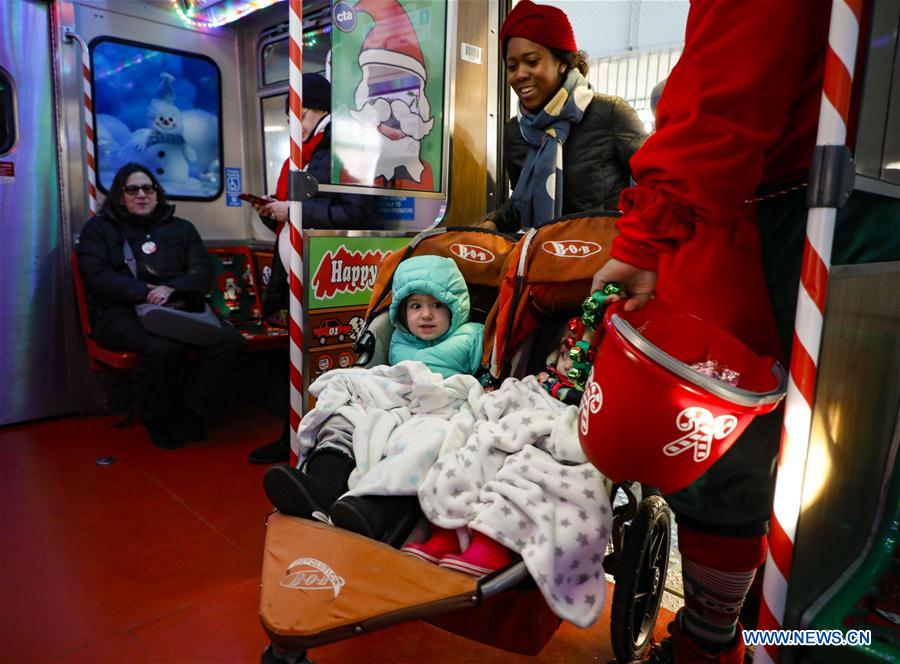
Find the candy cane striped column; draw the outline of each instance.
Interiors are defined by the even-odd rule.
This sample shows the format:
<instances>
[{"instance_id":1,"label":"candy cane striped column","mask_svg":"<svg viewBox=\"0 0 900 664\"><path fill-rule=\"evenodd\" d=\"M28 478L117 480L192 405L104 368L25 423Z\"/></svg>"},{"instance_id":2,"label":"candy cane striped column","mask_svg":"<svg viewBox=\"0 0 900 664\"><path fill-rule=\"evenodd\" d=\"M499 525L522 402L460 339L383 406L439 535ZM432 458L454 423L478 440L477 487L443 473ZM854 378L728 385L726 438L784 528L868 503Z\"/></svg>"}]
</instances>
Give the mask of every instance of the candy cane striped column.
<instances>
[{"instance_id":1,"label":"candy cane striped column","mask_svg":"<svg viewBox=\"0 0 900 664\"><path fill-rule=\"evenodd\" d=\"M783 624L797 525L801 508L802 486L808 449L814 396L836 215L836 209L818 207L809 209L798 299L792 354L772 519L759 622L760 629L780 629ZM833 0L817 139L817 145L845 145L862 4L863 0ZM765 663L779 661L777 646L757 647L753 663Z\"/></svg>"},{"instance_id":2,"label":"candy cane striped column","mask_svg":"<svg viewBox=\"0 0 900 664\"><path fill-rule=\"evenodd\" d=\"M291 200L290 205L290 270L289 279L290 301L289 343L290 353L290 417L291 439L291 464L296 465L298 449L297 432L303 409L303 363L302 294L301 276L302 272L302 207L300 202ZM301 100L302 82L302 0L290 0L289 15L289 66L290 144L290 171L300 171L302 162L302 131L301 124L302 104Z\"/></svg>"},{"instance_id":3,"label":"candy cane striped column","mask_svg":"<svg viewBox=\"0 0 900 664\"><path fill-rule=\"evenodd\" d=\"M90 55L86 42L73 31L66 31L65 38L76 42L80 45L82 52L82 74L85 142L86 146L85 160L88 182L89 207L91 215L96 214L98 208L97 204L96 183L96 166L94 148L93 110L91 83Z\"/></svg>"}]
</instances>

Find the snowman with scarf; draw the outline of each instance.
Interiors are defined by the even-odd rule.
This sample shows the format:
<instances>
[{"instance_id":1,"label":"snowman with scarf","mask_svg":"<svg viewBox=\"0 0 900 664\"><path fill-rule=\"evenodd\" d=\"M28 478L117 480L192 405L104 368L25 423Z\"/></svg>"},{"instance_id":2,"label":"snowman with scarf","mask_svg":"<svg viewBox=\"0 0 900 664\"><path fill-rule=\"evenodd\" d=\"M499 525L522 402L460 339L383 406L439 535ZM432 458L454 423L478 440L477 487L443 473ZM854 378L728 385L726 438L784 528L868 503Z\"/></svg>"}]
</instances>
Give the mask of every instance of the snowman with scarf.
<instances>
[{"instance_id":1,"label":"snowman with scarf","mask_svg":"<svg viewBox=\"0 0 900 664\"><path fill-rule=\"evenodd\" d=\"M175 104L175 97L172 85L174 78L170 73L162 73L160 85L154 98L149 103L146 116L147 126L134 132L131 141L125 148L128 152L128 160L135 160L148 167L167 189L171 185L182 186L190 179L189 162L196 161L197 153L184 139L184 127L180 110Z\"/></svg>"}]
</instances>

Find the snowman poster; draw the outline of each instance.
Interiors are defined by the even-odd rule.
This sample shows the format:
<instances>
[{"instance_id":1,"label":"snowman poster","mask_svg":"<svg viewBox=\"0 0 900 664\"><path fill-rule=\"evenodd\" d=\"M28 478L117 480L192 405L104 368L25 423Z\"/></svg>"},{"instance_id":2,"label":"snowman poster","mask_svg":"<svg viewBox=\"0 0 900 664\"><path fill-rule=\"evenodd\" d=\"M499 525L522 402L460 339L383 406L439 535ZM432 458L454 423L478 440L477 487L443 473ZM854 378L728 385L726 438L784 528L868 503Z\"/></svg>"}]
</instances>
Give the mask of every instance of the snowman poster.
<instances>
[{"instance_id":1,"label":"snowman poster","mask_svg":"<svg viewBox=\"0 0 900 664\"><path fill-rule=\"evenodd\" d=\"M153 172L170 198L210 200L218 197L222 191L221 142L221 96L220 73L213 61L201 56L153 48L119 40L105 39L95 44L92 50L97 168L100 188L107 191L118 169L128 162L138 162Z\"/></svg>"}]
</instances>

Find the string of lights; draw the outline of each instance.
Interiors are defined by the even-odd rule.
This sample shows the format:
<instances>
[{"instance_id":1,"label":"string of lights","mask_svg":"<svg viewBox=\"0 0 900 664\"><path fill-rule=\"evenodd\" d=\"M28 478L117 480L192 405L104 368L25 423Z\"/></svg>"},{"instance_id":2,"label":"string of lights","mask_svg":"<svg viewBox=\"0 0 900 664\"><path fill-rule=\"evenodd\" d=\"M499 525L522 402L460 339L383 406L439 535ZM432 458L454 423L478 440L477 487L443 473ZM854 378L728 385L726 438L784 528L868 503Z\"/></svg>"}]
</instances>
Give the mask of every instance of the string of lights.
<instances>
[{"instance_id":1,"label":"string of lights","mask_svg":"<svg viewBox=\"0 0 900 664\"><path fill-rule=\"evenodd\" d=\"M246 15L284 0L226 0L214 5L203 7L201 12L197 12L197 5L185 8L183 0L172 0L172 5L175 12L183 22L196 28L216 28L234 21ZM197 17L202 14L207 15L205 20Z\"/></svg>"},{"instance_id":2,"label":"string of lights","mask_svg":"<svg viewBox=\"0 0 900 664\"><path fill-rule=\"evenodd\" d=\"M332 30L331 25L326 25L310 31L305 32L303 44L304 47L310 47L315 46L318 42L317 37L318 37L324 34L330 34Z\"/></svg>"}]
</instances>

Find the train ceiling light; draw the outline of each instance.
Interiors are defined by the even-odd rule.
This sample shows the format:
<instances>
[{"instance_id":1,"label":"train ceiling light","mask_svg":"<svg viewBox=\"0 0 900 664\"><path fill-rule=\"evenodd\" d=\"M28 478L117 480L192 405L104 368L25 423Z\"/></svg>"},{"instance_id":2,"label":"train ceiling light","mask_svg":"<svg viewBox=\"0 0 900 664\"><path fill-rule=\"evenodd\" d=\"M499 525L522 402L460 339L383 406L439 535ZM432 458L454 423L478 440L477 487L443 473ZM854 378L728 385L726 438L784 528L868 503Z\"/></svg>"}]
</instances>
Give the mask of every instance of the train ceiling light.
<instances>
[{"instance_id":1,"label":"train ceiling light","mask_svg":"<svg viewBox=\"0 0 900 664\"><path fill-rule=\"evenodd\" d=\"M173 8L183 22L197 28L215 28L234 21L283 0L172 0Z\"/></svg>"}]
</instances>

